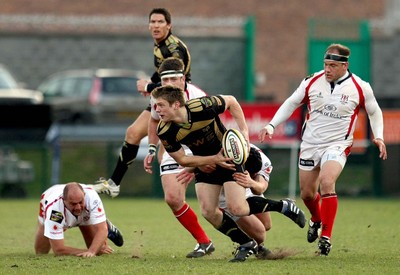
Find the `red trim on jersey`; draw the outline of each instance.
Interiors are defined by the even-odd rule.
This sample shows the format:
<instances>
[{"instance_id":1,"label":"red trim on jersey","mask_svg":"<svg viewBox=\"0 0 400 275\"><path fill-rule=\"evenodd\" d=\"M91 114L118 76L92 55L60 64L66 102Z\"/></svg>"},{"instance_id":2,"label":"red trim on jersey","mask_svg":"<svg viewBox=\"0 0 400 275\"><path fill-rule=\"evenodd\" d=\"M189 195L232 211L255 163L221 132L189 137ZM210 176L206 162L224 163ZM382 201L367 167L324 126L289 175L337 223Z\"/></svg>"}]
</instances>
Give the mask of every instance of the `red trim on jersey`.
<instances>
[{"instance_id":1,"label":"red trim on jersey","mask_svg":"<svg viewBox=\"0 0 400 275\"><path fill-rule=\"evenodd\" d=\"M61 195L60 197L56 199L52 202L47 205L44 212L44 218L48 215L46 214L49 207L61 199L63 199L63 198ZM64 208L65 210L65 207Z\"/></svg>"},{"instance_id":2,"label":"red trim on jersey","mask_svg":"<svg viewBox=\"0 0 400 275\"><path fill-rule=\"evenodd\" d=\"M349 155L350 155L352 146L347 147L344 151L347 158Z\"/></svg>"},{"instance_id":3,"label":"red trim on jersey","mask_svg":"<svg viewBox=\"0 0 400 275\"><path fill-rule=\"evenodd\" d=\"M353 75L351 75L351 78L354 84L355 85L359 95L359 103L355 109L353 115L352 115L350 123L345 139L347 139L350 134L352 128L356 118L357 117L361 107L365 108L365 100L362 89L358 83L356 81Z\"/></svg>"}]
</instances>

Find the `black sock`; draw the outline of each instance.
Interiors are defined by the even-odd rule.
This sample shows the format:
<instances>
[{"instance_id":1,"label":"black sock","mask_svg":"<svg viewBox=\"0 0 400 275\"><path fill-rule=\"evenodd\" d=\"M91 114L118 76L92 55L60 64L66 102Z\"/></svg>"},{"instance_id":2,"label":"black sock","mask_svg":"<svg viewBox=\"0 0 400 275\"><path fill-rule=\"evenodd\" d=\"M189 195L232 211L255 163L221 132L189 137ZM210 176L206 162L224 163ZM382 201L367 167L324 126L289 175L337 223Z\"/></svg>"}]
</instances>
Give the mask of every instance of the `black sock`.
<instances>
[{"instance_id":1,"label":"black sock","mask_svg":"<svg viewBox=\"0 0 400 275\"><path fill-rule=\"evenodd\" d=\"M251 241L253 240L245 233L239 228L232 218L228 216L224 211L223 213L223 218L222 223L217 230L219 231L230 238L233 242L239 243L241 245Z\"/></svg>"},{"instance_id":2,"label":"black sock","mask_svg":"<svg viewBox=\"0 0 400 275\"><path fill-rule=\"evenodd\" d=\"M111 178L114 182L116 185L120 185L121 182L127 170L129 165L133 162L137 155L139 147L138 145L134 145L130 144L125 141L124 141L117 163L117 164L111 177Z\"/></svg>"},{"instance_id":3,"label":"black sock","mask_svg":"<svg viewBox=\"0 0 400 275\"><path fill-rule=\"evenodd\" d=\"M283 203L282 201L277 201L264 198L256 196L252 197L246 198L250 208L250 215L265 212L280 212L282 211Z\"/></svg>"}]
</instances>

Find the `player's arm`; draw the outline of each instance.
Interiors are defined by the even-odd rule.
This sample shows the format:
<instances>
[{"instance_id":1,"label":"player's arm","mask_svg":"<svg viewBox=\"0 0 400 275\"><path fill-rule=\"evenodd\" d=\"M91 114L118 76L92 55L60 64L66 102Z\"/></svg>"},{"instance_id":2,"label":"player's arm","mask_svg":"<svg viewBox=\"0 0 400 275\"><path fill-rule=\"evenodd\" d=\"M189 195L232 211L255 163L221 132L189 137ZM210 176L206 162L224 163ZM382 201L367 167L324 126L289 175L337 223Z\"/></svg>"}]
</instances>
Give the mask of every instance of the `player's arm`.
<instances>
[{"instance_id":1,"label":"player's arm","mask_svg":"<svg viewBox=\"0 0 400 275\"><path fill-rule=\"evenodd\" d=\"M78 256L87 257L91 257L99 254L102 249L102 248L106 243L108 232L108 228L106 223L105 221L97 224L92 225L88 225L92 227L93 227L93 232L94 230L95 234L87 252L85 252L78 254Z\"/></svg>"},{"instance_id":2,"label":"player's arm","mask_svg":"<svg viewBox=\"0 0 400 275\"><path fill-rule=\"evenodd\" d=\"M280 124L288 119L298 107L302 105L305 99L305 81L303 81L295 92L288 98L284 102L279 108L275 114L270 122L264 127L260 131L258 136L260 143L264 141L266 135L272 138L274 131L275 127L276 127Z\"/></svg>"},{"instance_id":3,"label":"player's arm","mask_svg":"<svg viewBox=\"0 0 400 275\"><path fill-rule=\"evenodd\" d=\"M77 255L80 253L86 252L88 250L86 249L82 249L66 246L64 243L64 239L49 239L50 244L53 251L56 256L71 255Z\"/></svg>"},{"instance_id":4,"label":"player's arm","mask_svg":"<svg viewBox=\"0 0 400 275\"><path fill-rule=\"evenodd\" d=\"M145 171L150 174L152 174L152 163L154 159L156 152L157 146L159 139L157 135L157 126L159 121L154 118L150 116L148 127L148 138L149 150L143 162L143 166Z\"/></svg>"},{"instance_id":5,"label":"player's arm","mask_svg":"<svg viewBox=\"0 0 400 275\"><path fill-rule=\"evenodd\" d=\"M223 155L223 148L218 154L207 156L199 156L195 155L191 156L186 155L184 150L182 147L177 151L173 152L169 152L169 155L180 165L184 167L196 167L205 165L210 164L217 164L224 168L228 169L235 170L235 165L231 163L227 163L232 160L232 158L228 158Z\"/></svg>"},{"instance_id":6,"label":"player's arm","mask_svg":"<svg viewBox=\"0 0 400 275\"><path fill-rule=\"evenodd\" d=\"M239 103L235 97L233 96L226 95L222 95L223 100L224 99L226 105L224 109L229 110L229 111L237 124L239 128L239 129L245 138L249 145L249 133L248 128L243 111Z\"/></svg>"},{"instance_id":7,"label":"player's arm","mask_svg":"<svg viewBox=\"0 0 400 275\"><path fill-rule=\"evenodd\" d=\"M373 94L372 89L369 84L363 86L363 88L365 99L365 109L368 115L371 127L374 136L373 143L378 147L380 152L379 157L386 161L387 155L386 146L384 142L383 131L384 127L383 114Z\"/></svg>"},{"instance_id":8,"label":"player's arm","mask_svg":"<svg viewBox=\"0 0 400 275\"><path fill-rule=\"evenodd\" d=\"M258 174L256 174L253 179L247 171L244 173L234 173L233 177L234 179L237 183L245 188L250 188L253 194L258 195L260 195L264 193L268 187L268 181L262 176Z\"/></svg>"}]
</instances>

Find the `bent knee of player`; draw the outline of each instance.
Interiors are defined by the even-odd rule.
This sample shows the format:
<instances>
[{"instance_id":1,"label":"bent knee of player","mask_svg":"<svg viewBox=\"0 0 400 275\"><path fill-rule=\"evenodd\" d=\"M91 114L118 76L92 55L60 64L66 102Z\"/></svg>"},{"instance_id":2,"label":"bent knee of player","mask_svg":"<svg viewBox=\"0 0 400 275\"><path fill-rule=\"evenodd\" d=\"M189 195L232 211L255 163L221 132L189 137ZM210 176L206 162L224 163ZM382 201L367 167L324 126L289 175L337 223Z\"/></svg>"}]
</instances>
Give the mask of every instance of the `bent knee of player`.
<instances>
[{"instance_id":1,"label":"bent knee of player","mask_svg":"<svg viewBox=\"0 0 400 275\"><path fill-rule=\"evenodd\" d=\"M138 129L138 126L132 125L127 128L125 139L129 144L139 145L141 140L147 135L147 129L145 132L144 129Z\"/></svg>"},{"instance_id":2,"label":"bent knee of player","mask_svg":"<svg viewBox=\"0 0 400 275\"><path fill-rule=\"evenodd\" d=\"M248 215L250 210L248 205L240 204L227 203L227 208L229 212L230 213L234 216L238 216L239 217Z\"/></svg>"}]
</instances>

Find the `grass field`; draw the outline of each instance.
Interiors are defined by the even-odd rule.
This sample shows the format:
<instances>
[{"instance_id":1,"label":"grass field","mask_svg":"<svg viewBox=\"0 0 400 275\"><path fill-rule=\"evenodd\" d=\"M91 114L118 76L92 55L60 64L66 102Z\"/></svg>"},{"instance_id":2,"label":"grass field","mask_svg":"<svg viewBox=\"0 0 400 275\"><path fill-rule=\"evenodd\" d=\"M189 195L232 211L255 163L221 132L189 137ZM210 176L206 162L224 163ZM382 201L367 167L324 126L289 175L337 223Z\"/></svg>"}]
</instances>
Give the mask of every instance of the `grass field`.
<instances>
[{"instance_id":1,"label":"grass field","mask_svg":"<svg viewBox=\"0 0 400 275\"><path fill-rule=\"evenodd\" d=\"M210 256L198 259L186 259L185 255L194 247L195 241L178 223L162 200L116 198L112 199L104 197L107 216L124 233L125 243L121 248L115 247L115 254L86 259L75 257L56 257L52 254L37 257L33 251L33 244L39 200L0 200L0 211L2 222L0 226L0 274L229 274L400 274L400 224L398 211L400 204L398 199L377 200L371 199L351 199L339 198L339 209L334 230L332 251L328 257L318 257L314 255L317 243L309 244L306 240L306 228L302 229L280 214L272 213L273 226L267 237L266 245L273 251L290 250L296 254L280 260L258 260L253 256L243 263L229 263L235 246L229 239L211 227L203 218L199 217L201 223L216 246L216 251ZM78 228L66 231L66 243L70 245L82 247L83 243ZM194 200L189 201L198 214L198 203ZM304 205L299 201L298 206L305 210Z\"/></svg>"}]
</instances>

